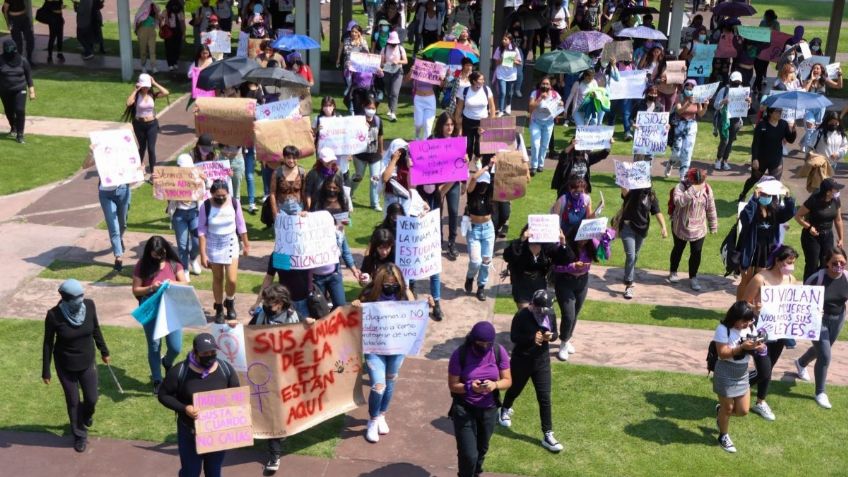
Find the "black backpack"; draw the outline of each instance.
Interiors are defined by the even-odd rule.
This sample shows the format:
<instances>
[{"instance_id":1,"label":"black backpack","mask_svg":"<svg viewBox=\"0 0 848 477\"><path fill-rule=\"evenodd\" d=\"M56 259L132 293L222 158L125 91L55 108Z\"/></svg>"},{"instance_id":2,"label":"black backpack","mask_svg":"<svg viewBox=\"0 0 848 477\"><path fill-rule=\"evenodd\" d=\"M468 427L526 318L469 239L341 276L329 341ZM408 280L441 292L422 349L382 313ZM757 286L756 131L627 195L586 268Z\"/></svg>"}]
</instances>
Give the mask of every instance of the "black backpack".
<instances>
[{"instance_id":1,"label":"black backpack","mask_svg":"<svg viewBox=\"0 0 848 477\"><path fill-rule=\"evenodd\" d=\"M467 343L464 343L458 347L459 355L459 362L461 372L464 368L466 363L468 351L468 347ZM452 399L452 404L447 416L453 418L454 406L461 405L464 395L455 393L451 393ZM493 349L495 356L496 365L500 370L501 356L501 352L503 348L499 343L493 343ZM497 407L501 407L500 390L497 390L493 393L495 401Z\"/></svg>"},{"instance_id":2,"label":"black backpack","mask_svg":"<svg viewBox=\"0 0 848 477\"><path fill-rule=\"evenodd\" d=\"M712 340L708 347L708 351L706 359L707 367L707 375L714 371L718 358L717 346L715 340ZM726 327L728 338L728 340L730 336L729 331Z\"/></svg>"},{"instance_id":3,"label":"black backpack","mask_svg":"<svg viewBox=\"0 0 848 477\"><path fill-rule=\"evenodd\" d=\"M738 220L731 228L720 247L720 255L725 268L725 277L726 277L732 274L737 274L741 272L741 253L737 247Z\"/></svg>"},{"instance_id":4,"label":"black backpack","mask_svg":"<svg viewBox=\"0 0 848 477\"><path fill-rule=\"evenodd\" d=\"M179 363L178 380L177 390L177 394L179 394L185 382L189 368L187 364L187 359ZM230 376L234 374L234 370L232 368L230 364L225 361L216 358L219 367L222 371L226 379L229 380Z\"/></svg>"}]
</instances>

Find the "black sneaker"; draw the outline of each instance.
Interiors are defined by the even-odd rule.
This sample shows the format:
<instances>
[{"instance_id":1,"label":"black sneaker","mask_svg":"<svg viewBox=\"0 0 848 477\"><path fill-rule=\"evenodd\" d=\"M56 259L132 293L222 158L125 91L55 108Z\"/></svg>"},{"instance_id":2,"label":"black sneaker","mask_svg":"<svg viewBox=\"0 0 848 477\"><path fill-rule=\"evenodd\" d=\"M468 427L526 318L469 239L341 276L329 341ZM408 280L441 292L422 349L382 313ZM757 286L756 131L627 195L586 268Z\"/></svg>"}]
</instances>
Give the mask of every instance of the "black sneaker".
<instances>
[{"instance_id":1,"label":"black sneaker","mask_svg":"<svg viewBox=\"0 0 848 477\"><path fill-rule=\"evenodd\" d=\"M280 458L273 455L267 462L264 467L263 471L264 475L274 475L279 468Z\"/></svg>"},{"instance_id":2,"label":"black sneaker","mask_svg":"<svg viewBox=\"0 0 848 477\"><path fill-rule=\"evenodd\" d=\"M447 258L451 261L455 261L458 257L458 255L455 248L455 244L451 241L448 245L448 249L446 254Z\"/></svg>"},{"instance_id":3,"label":"black sneaker","mask_svg":"<svg viewBox=\"0 0 848 477\"><path fill-rule=\"evenodd\" d=\"M473 278L466 278L464 286L465 291L467 295L471 295L473 291Z\"/></svg>"},{"instance_id":4,"label":"black sneaker","mask_svg":"<svg viewBox=\"0 0 848 477\"><path fill-rule=\"evenodd\" d=\"M439 301L435 301L434 308L433 306L432 318L434 321L439 322L443 320L444 316L444 314L441 309Z\"/></svg>"},{"instance_id":5,"label":"black sneaker","mask_svg":"<svg viewBox=\"0 0 848 477\"><path fill-rule=\"evenodd\" d=\"M89 428L93 426L93 417L90 417L83 422L84 427Z\"/></svg>"},{"instance_id":6,"label":"black sneaker","mask_svg":"<svg viewBox=\"0 0 848 477\"><path fill-rule=\"evenodd\" d=\"M64 64L65 62L65 58L63 54L59 52L57 56L59 64Z\"/></svg>"},{"instance_id":7,"label":"black sneaker","mask_svg":"<svg viewBox=\"0 0 848 477\"><path fill-rule=\"evenodd\" d=\"M484 301L486 300L485 287L483 286L479 286L476 293L476 298L480 301Z\"/></svg>"},{"instance_id":8,"label":"black sneaker","mask_svg":"<svg viewBox=\"0 0 848 477\"><path fill-rule=\"evenodd\" d=\"M224 308L222 304L215 303L214 306L215 313L214 318L214 322L217 324L221 324L225 323L224 312Z\"/></svg>"},{"instance_id":9,"label":"black sneaker","mask_svg":"<svg viewBox=\"0 0 848 477\"><path fill-rule=\"evenodd\" d=\"M531 168L530 171L530 175L531 177L535 177L536 174L536 170Z\"/></svg>"},{"instance_id":10,"label":"black sneaker","mask_svg":"<svg viewBox=\"0 0 848 477\"><path fill-rule=\"evenodd\" d=\"M16 139L16 141L20 144L25 144L24 136L21 134L17 134Z\"/></svg>"},{"instance_id":11,"label":"black sneaker","mask_svg":"<svg viewBox=\"0 0 848 477\"><path fill-rule=\"evenodd\" d=\"M121 259L117 259L114 261L113 270L116 272L120 273L122 270L122 261Z\"/></svg>"},{"instance_id":12,"label":"black sneaker","mask_svg":"<svg viewBox=\"0 0 848 477\"><path fill-rule=\"evenodd\" d=\"M499 229L497 233L497 238L504 238L507 236L509 229L509 225L507 224L503 224Z\"/></svg>"},{"instance_id":13,"label":"black sneaker","mask_svg":"<svg viewBox=\"0 0 848 477\"><path fill-rule=\"evenodd\" d=\"M154 395L158 395L162 382L163 381L154 381L153 384L153 393Z\"/></svg>"},{"instance_id":14,"label":"black sneaker","mask_svg":"<svg viewBox=\"0 0 848 477\"><path fill-rule=\"evenodd\" d=\"M74 450L79 453L81 453L85 452L87 444L87 439L85 438L75 437L74 446Z\"/></svg>"},{"instance_id":15,"label":"black sneaker","mask_svg":"<svg viewBox=\"0 0 848 477\"><path fill-rule=\"evenodd\" d=\"M724 434L719 437L718 441L721 448L727 452L732 453L738 452L728 434Z\"/></svg>"}]
</instances>

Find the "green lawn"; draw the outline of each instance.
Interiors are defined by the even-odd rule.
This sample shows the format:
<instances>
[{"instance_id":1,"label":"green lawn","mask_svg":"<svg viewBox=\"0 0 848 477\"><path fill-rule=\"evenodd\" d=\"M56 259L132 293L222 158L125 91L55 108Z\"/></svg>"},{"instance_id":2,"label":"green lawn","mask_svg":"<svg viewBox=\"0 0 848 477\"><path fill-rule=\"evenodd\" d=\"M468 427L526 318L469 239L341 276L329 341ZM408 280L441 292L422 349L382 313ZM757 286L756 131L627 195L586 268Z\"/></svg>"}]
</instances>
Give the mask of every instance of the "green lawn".
<instances>
[{"instance_id":1,"label":"green lawn","mask_svg":"<svg viewBox=\"0 0 848 477\"><path fill-rule=\"evenodd\" d=\"M621 369L554 364L552 377L553 427L566 450L554 455L541 447L538 410L532 386L528 385L515 404L512 428L497 427L484 467L487 471L542 477L577 476L716 476L721 475L798 476L800 462L816 462L814 475L829 476L844 475L848 459L842 444L848 436L848 428L841 424L848 416L848 393L844 387L828 386L828 394L834 404L833 410L822 410L813 400L813 384L773 382L768 401L778 418L769 423L756 415L731 420L730 433L738 450L738 455L727 454L718 447L714 407L716 400L710 380L702 376L663 372L641 372Z\"/></svg>"},{"instance_id":2,"label":"green lawn","mask_svg":"<svg viewBox=\"0 0 848 477\"><path fill-rule=\"evenodd\" d=\"M98 364L100 397L94 424L90 432L93 436L159 442L176 442L173 412L162 406L151 392L145 340L140 327L130 328L103 326L103 334L112 354L112 368L126 393L119 393L105 365ZM0 429L16 431L45 432L57 435L69 435L68 422L62 391L54 372L53 381L47 386L41 383L43 324L39 321L0 318L0 335L16 338L0 340L0 352L5 357L5 384L0 392ZM286 440L286 450L300 454L321 457L332 457L339 440L338 436L343 424L343 417L338 417ZM184 338L183 351L189 350L193 336L186 334ZM258 448L265 449L264 443L258 443Z\"/></svg>"},{"instance_id":3,"label":"green lawn","mask_svg":"<svg viewBox=\"0 0 848 477\"><path fill-rule=\"evenodd\" d=\"M791 20L800 21L807 20L824 21L828 21L831 15L832 9L832 2L826 1L809 1L805 2L794 0L760 0L753 2L753 4L758 13L752 18L757 18L757 23L761 20L764 12L769 9L774 10L780 23L782 31L791 33L795 25Z\"/></svg>"},{"instance_id":4,"label":"green lawn","mask_svg":"<svg viewBox=\"0 0 848 477\"><path fill-rule=\"evenodd\" d=\"M44 136L28 134L24 145L17 144L12 137L6 135L7 129L6 123L1 128L0 146L0 196L30 189L67 178L80 168L88 152L88 139L78 138Z\"/></svg>"}]
</instances>

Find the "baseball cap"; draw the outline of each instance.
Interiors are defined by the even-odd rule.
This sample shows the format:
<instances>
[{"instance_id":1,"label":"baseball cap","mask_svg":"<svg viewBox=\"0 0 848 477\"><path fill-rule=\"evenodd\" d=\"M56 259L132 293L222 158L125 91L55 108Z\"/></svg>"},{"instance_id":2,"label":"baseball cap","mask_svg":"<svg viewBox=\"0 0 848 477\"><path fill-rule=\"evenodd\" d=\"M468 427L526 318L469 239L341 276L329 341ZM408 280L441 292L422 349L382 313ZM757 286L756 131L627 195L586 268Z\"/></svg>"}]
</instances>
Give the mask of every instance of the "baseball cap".
<instances>
[{"instance_id":1,"label":"baseball cap","mask_svg":"<svg viewBox=\"0 0 848 477\"><path fill-rule=\"evenodd\" d=\"M322 162L327 163L337 161L337 157L332 149L328 147L325 147L320 149L318 154L319 158Z\"/></svg>"},{"instance_id":2,"label":"baseball cap","mask_svg":"<svg viewBox=\"0 0 848 477\"><path fill-rule=\"evenodd\" d=\"M193 347L196 353L200 353L217 350L218 348L214 338L211 334L207 333L201 333L194 338L193 343Z\"/></svg>"},{"instance_id":3,"label":"baseball cap","mask_svg":"<svg viewBox=\"0 0 848 477\"><path fill-rule=\"evenodd\" d=\"M135 87L144 88L150 88L152 85L152 78L149 74L143 73L139 75L138 80Z\"/></svg>"},{"instance_id":4,"label":"baseball cap","mask_svg":"<svg viewBox=\"0 0 848 477\"><path fill-rule=\"evenodd\" d=\"M730 80L731 82L736 81L740 81L740 83L743 79L741 73L737 71L733 71L730 76Z\"/></svg>"},{"instance_id":5,"label":"baseball cap","mask_svg":"<svg viewBox=\"0 0 848 477\"><path fill-rule=\"evenodd\" d=\"M837 182L832 178L825 178L821 183L819 188L820 192L824 193L828 191L835 190L841 190L845 186Z\"/></svg>"},{"instance_id":6,"label":"baseball cap","mask_svg":"<svg viewBox=\"0 0 848 477\"><path fill-rule=\"evenodd\" d=\"M531 303L538 309L539 313L544 314L548 314L552 312L552 300L548 293L545 289L539 289L534 292Z\"/></svg>"}]
</instances>

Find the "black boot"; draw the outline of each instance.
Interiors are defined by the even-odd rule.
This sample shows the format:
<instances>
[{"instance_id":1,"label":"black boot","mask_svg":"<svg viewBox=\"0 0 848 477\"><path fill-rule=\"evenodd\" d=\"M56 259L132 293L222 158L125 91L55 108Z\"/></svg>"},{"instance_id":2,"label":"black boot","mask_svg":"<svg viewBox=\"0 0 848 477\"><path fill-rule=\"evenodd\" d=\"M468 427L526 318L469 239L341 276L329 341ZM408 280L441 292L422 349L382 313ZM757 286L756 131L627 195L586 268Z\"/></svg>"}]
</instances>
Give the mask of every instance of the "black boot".
<instances>
[{"instance_id":1,"label":"black boot","mask_svg":"<svg viewBox=\"0 0 848 477\"><path fill-rule=\"evenodd\" d=\"M223 305L226 310L226 316L227 320L237 320L237 315L234 304L234 299L224 299Z\"/></svg>"},{"instance_id":2,"label":"black boot","mask_svg":"<svg viewBox=\"0 0 848 477\"><path fill-rule=\"evenodd\" d=\"M453 242L449 242L446 257L451 261L455 261L458 257L458 255L455 249L455 243Z\"/></svg>"},{"instance_id":3,"label":"black boot","mask_svg":"<svg viewBox=\"0 0 848 477\"><path fill-rule=\"evenodd\" d=\"M49 54L47 58L47 64L53 64L53 59L52 54Z\"/></svg>"},{"instance_id":4,"label":"black boot","mask_svg":"<svg viewBox=\"0 0 848 477\"><path fill-rule=\"evenodd\" d=\"M467 295L471 295L473 291L473 278L466 278L464 286L465 291Z\"/></svg>"},{"instance_id":5,"label":"black boot","mask_svg":"<svg viewBox=\"0 0 848 477\"><path fill-rule=\"evenodd\" d=\"M59 64L64 64L65 62L65 58L63 54L62 53L58 53L57 56Z\"/></svg>"},{"instance_id":6,"label":"black boot","mask_svg":"<svg viewBox=\"0 0 848 477\"><path fill-rule=\"evenodd\" d=\"M486 301L485 288L484 286L478 286L478 288L476 294L476 298L480 301Z\"/></svg>"},{"instance_id":7,"label":"black boot","mask_svg":"<svg viewBox=\"0 0 848 477\"><path fill-rule=\"evenodd\" d=\"M503 224L499 229L497 233L497 238L504 238L507 236L509 229L509 225L507 224Z\"/></svg>"},{"instance_id":8,"label":"black boot","mask_svg":"<svg viewBox=\"0 0 848 477\"><path fill-rule=\"evenodd\" d=\"M433 307L432 318L434 321L438 322L442 321L444 317L444 313L442 311L440 307L440 301L436 300Z\"/></svg>"},{"instance_id":9,"label":"black boot","mask_svg":"<svg viewBox=\"0 0 848 477\"><path fill-rule=\"evenodd\" d=\"M214 317L214 322L217 324L221 324L225 323L224 314L224 308L222 304L216 303L214 305L215 314Z\"/></svg>"}]
</instances>

